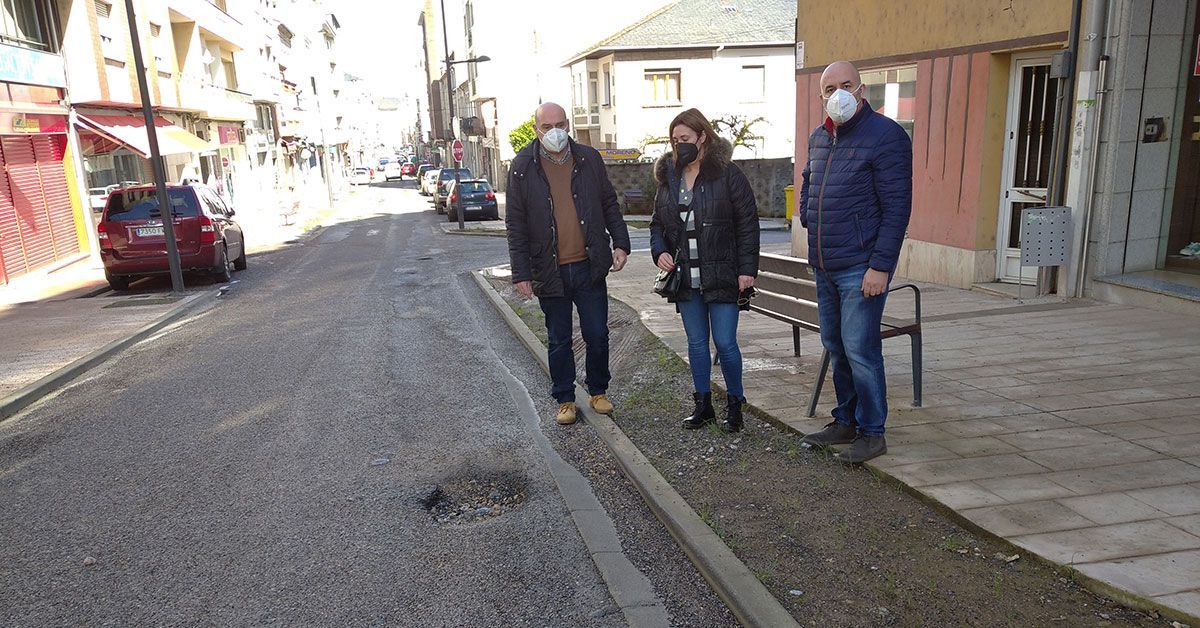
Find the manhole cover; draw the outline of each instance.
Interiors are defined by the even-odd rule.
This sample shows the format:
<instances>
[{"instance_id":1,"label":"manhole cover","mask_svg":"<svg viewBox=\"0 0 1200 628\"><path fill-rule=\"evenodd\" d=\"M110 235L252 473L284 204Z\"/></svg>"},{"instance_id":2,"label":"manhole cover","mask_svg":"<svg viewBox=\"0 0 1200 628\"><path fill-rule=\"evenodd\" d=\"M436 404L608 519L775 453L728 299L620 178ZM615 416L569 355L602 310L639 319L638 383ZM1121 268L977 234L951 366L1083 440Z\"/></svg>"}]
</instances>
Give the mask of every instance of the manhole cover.
<instances>
[{"instance_id":1,"label":"manhole cover","mask_svg":"<svg viewBox=\"0 0 1200 628\"><path fill-rule=\"evenodd\" d=\"M524 482L511 478L472 478L429 487L420 500L421 506L428 512L436 523L444 525L462 525L476 523L492 519L512 511L527 499Z\"/></svg>"}]
</instances>

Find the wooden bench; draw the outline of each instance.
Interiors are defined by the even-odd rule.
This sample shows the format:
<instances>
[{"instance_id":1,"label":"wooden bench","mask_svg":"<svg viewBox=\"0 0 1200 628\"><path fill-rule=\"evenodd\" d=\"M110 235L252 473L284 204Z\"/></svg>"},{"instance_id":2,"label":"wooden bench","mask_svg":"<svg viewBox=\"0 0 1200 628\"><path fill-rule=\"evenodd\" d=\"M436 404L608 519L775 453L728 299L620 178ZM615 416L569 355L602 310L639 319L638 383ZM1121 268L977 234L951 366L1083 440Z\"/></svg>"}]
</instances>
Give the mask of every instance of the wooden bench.
<instances>
[{"instance_id":1,"label":"wooden bench","mask_svg":"<svg viewBox=\"0 0 1200 628\"><path fill-rule=\"evenodd\" d=\"M794 355L801 356L800 333L801 328L819 333L818 306L814 271L806 259L765 253L760 255L759 272L756 282L758 294L749 307L753 311L792 325L793 333ZM912 354L914 407L922 406L921 296L919 288L909 283L890 288L889 292L911 288L915 298L914 318L908 320L896 319L885 315L881 327L881 337L885 339L900 336L909 336ZM806 416L814 417L830 362L829 352L824 350L819 373Z\"/></svg>"},{"instance_id":2,"label":"wooden bench","mask_svg":"<svg viewBox=\"0 0 1200 628\"><path fill-rule=\"evenodd\" d=\"M625 214L650 214L652 208L650 207L651 201L641 189L635 188L630 188L622 191L622 196L625 209ZM634 212L630 210L635 207L642 211Z\"/></svg>"}]
</instances>

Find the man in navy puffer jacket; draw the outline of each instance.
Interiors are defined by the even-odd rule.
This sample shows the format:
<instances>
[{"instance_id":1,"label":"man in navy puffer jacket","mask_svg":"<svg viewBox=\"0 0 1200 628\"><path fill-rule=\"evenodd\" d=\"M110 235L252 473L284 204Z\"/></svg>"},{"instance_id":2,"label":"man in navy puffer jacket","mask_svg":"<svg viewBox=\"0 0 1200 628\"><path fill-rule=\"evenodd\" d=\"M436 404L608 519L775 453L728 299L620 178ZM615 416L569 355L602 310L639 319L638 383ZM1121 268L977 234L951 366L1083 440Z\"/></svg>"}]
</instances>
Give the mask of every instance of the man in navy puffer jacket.
<instances>
[{"instance_id":1,"label":"man in navy puffer jacket","mask_svg":"<svg viewBox=\"0 0 1200 628\"><path fill-rule=\"evenodd\" d=\"M880 331L888 284L894 273L911 212L912 186L912 149L910 137L898 123L874 111L862 96L863 88L857 68L842 60L827 67L821 78L822 97L828 117L809 137L808 161L804 170L800 202L800 220L809 232L809 261L816 270L820 329L823 346L830 353L837 404L832 412L834 421L804 439L809 446L851 445L837 457L847 463L861 463L887 452L884 429L887 412L886 387Z\"/></svg>"}]
</instances>

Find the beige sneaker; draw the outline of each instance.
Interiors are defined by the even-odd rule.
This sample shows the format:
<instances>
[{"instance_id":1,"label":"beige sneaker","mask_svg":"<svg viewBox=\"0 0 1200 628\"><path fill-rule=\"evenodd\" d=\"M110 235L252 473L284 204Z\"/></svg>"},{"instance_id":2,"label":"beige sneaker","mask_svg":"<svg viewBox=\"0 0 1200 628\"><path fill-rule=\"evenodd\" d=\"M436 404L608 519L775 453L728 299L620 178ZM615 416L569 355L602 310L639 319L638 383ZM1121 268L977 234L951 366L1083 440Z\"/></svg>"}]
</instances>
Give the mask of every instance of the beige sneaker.
<instances>
[{"instance_id":1,"label":"beige sneaker","mask_svg":"<svg viewBox=\"0 0 1200 628\"><path fill-rule=\"evenodd\" d=\"M592 409L601 414L607 415L611 415L614 410L614 406L608 399L605 394L598 394L600 395L595 395L590 398L590 405Z\"/></svg>"},{"instance_id":2,"label":"beige sneaker","mask_svg":"<svg viewBox=\"0 0 1200 628\"><path fill-rule=\"evenodd\" d=\"M577 419L576 405L572 402L568 402L560 404L556 419L556 422L560 425L569 425L575 423Z\"/></svg>"}]
</instances>

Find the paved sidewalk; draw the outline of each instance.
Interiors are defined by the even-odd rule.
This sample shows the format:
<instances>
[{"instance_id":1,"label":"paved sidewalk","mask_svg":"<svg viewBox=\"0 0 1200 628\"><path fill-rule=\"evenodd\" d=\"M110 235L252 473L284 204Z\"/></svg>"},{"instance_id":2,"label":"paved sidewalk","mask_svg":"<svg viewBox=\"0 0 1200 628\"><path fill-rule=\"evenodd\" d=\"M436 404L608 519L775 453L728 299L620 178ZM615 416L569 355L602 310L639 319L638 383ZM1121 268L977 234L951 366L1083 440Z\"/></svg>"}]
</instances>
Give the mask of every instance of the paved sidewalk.
<instances>
[{"instance_id":1,"label":"paved sidewalk","mask_svg":"<svg viewBox=\"0 0 1200 628\"><path fill-rule=\"evenodd\" d=\"M1050 560L1073 567L1086 576L1196 618L1200 612L1200 319L1086 300L1026 302L934 285L922 285L924 324L924 408L912 408L910 348L906 337L884 341L891 410L888 435L890 454L876 460L874 466L950 508L978 526ZM802 332L802 358L793 357L789 326L754 313L742 318L739 335L744 356L746 394L750 403L800 432L814 431L827 423L834 396L831 382L827 382L816 420L804 416L822 353L817 334ZM686 360L686 338L674 308L648 290L654 270L648 255L635 253L626 271L609 277L610 293L640 312L644 324ZM912 299L907 292L890 297L887 313L899 317L912 313ZM772 252L788 254L785 247L768 247Z\"/></svg>"}]
</instances>

